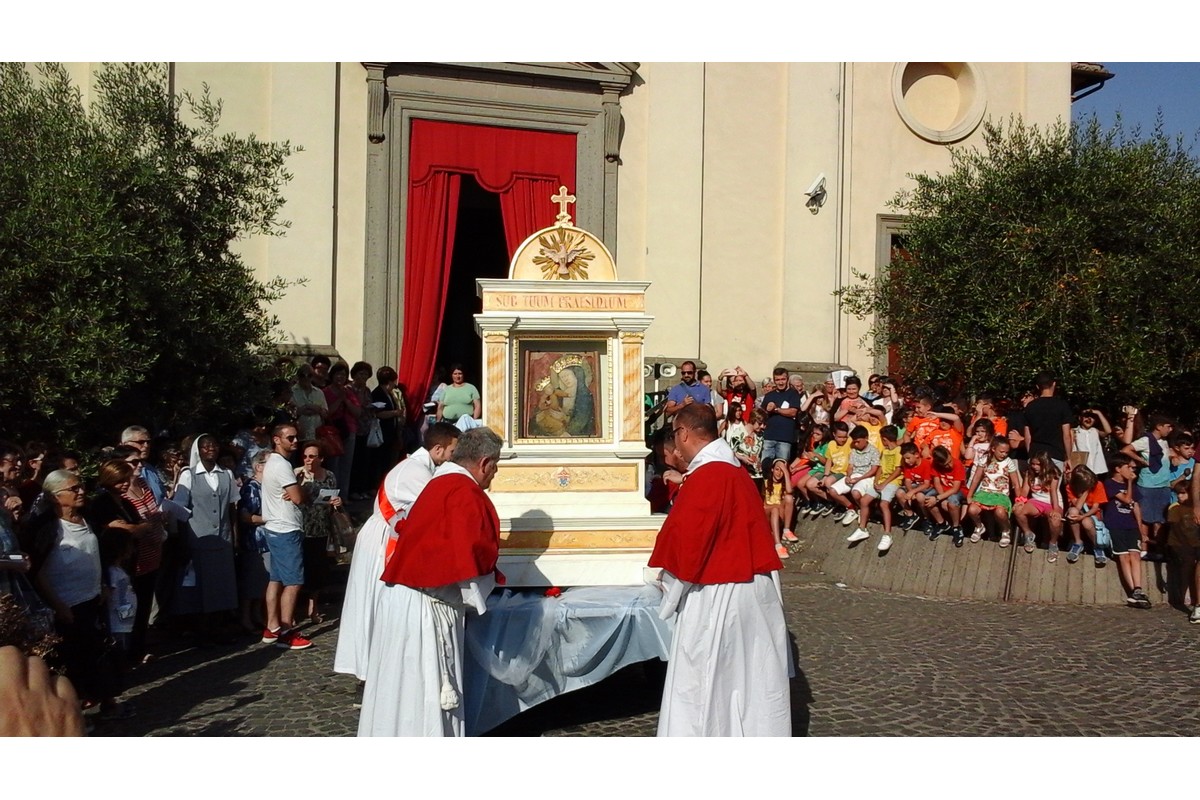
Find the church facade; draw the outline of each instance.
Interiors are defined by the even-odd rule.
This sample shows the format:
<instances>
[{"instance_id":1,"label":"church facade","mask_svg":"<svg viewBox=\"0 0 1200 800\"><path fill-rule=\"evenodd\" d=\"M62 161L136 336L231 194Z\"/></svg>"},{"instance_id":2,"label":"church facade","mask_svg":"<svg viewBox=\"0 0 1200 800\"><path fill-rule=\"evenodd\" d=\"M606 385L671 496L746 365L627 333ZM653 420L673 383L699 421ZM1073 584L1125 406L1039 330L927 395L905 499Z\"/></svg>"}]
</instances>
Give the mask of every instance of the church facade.
<instances>
[{"instance_id":1,"label":"church facade","mask_svg":"<svg viewBox=\"0 0 1200 800\"><path fill-rule=\"evenodd\" d=\"M576 198L574 224L595 234L612 251L621 280L650 281L645 310L656 318L645 337L646 357L700 358L716 369L737 364L761 378L779 361L843 364L862 372L887 368L886 357L870 354L866 323L841 314L833 293L857 272L872 274L886 265L904 225L888 203L918 173L948 169L951 148L978 145L983 121L1017 115L1036 125L1070 119L1071 63L438 63L348 62L344 63L172 63L168 70L174 90L198 91L204 83L224 103L222 129L303 146L291 161L283 216L292 223L285 236L240 242L243 254L261 277L305 278L276 305L284 347L400 366L401 376L416 368L404 359L477 362L480 342L468 321L479 306L473 279L505 276L506 260L526 234L552 223L559 208L549 198L562 182ZM416 337L445 318L444 335L414 351ZM94 64L68 64L87 94Z\"/></svg>"}]
</instances>

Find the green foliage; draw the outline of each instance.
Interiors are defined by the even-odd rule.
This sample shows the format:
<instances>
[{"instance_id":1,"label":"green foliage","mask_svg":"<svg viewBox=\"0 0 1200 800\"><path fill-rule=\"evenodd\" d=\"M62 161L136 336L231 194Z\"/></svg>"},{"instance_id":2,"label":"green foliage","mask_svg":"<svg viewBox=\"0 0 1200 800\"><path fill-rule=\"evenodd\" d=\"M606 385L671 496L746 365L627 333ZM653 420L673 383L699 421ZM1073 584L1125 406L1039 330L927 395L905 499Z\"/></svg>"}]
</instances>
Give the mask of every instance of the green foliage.
<instances>
[{"instance_id":1,"label":"green foliage","mask_svg":"<svg viewBox=\"0 0 1200 800\"><path fill-rule=\"evenodd\" d=\"M111 439L123 426L133 422L191 430L227 418L235 410L267 396L261 377L277 321L264 309L287 288L284 280L259 281L230 245L251 235L279 235L287 225L279 219L291 145L217 133L221 105L208 96L170 95L164 66L147 64L106 65L94 78L90 106L61 65L44 65L34 75L22 64L0 64L0 263L0 306L7 312L0 364L7 379L0 383L0 434L10 437L40 437L84 447Z\"/></svg>"},{"instance_id":2,"label":"green foliage","mask_svg":"<svg viewBox=\"0 0 1200 800\"><path fill-rule=\"evenodd\" d=\"M1128 401L1192 416L1200 378L1200 322L1190 298L1200 278L1200 168L1179 139L1171 141L1158 127L1147 137L1118 125L1104 131L1094 117L1087 124L1041 130L1012 119L1006 126L986 124L983 148L954 148L951 168L946 174L913 176L917 187L898 195L892 205L908 216L904 250L884 274L874 277L855 272L857 282L837 293L845 310L861 318L875 317L874 340L880 346L895 345L910 381L947 380L972 392L990 388L1010 393L1027 386L1043 368L1058 375L1062 388L1080 404L1115 406Z\"/></svg>"}]
</instances>

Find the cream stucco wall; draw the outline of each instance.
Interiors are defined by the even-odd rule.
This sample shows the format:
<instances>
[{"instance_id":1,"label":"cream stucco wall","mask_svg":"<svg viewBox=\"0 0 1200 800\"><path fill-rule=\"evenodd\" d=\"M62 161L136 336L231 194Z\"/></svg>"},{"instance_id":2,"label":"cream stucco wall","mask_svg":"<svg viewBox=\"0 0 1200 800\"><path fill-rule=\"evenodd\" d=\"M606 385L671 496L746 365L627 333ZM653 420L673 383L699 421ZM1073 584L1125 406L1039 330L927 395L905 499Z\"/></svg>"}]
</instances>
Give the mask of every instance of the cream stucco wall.
<instances>
[{"instance_id":1,"label":"cream stucco wall","mask_svg":"<svg viewBox=\"0 0 1200 800\"><path fill-rule=\"evenodd\" d=\"M876 269L879 217L913 172L944 170L950 163L948 145L923 140L905 125L894 105L892 63L645 63L620 103L623 122L617 208L617 265L621 279L652 281L646 304L656 319L645 340L647 356L700 357L716 368L739 364L761 377L779 360L840 362L868 372L874 363L860 342L868 323L841 315L831 294L855 270L871 273ZM255 237L236 245L261 278L308 279L275 305L285 343L334 347L349 361L362 357L364 327L383 323L364 319L367 201L367 82L362 63L175 63L175 88L197 92L205 82L224 105L222 130L291 142L304 148L291 159L283 217L292 223L284 237ZM1017 114L1039 125L1069 116L1070 68L1064 63L974 63L985 89L987 115L998 119ZM805 189L823 173L828 196L816 215L805 206ZM67 65L88 98L96 64ZM937 105L938 78L919 101ZM979 144L977 129L952 147Z\"/></svg>"},{"instance_id":2,"label":"cream stucco wall","mask_svg":"<svg viewBox=\"0 0 1200 800\"><path fill-rule=\"evenodd\" d=\"M206 84L223 109L219 131L277 141L287 140L303 149L288 160L287 167L294 177L282 188L286 202L280 217L291 224L282 237L253 236L233 244L262 281L278 276L297 282L272 309L279 319L280 340L299 346L335 347L351 360L360 357L363 335L363 291L366 190L366 90L364 69L359 63L210 63L180 62L172 64L175 90L199 95ZM85 104L94 97L94 75L102 65L90 62L72 62L64 65L80 88Z\"/></svg>"},{"instance_id":3,"label":"cream stucco wall","mask_svg":"<svg viewBox=\"0 0 1200 800\"><path fill-rule=\"evenodd\" d=\"M262 280L278 276L296 282L271 309L278 317L282 342L302 346L335 346L347 359L357 359L362 349L362 301L365 205L366 89L363 69L360 64L302 63L180 63L175 66L176 90L198 92L204 82L223 103L222 129L276 141L287 141L303 149L290 158L287 165L294 178L283 187L286 203L281 216L291 224L282 237L252 237L236 246Z\"/></svg>"},{"instance_id":4,"label":"cream stucco wall","mask_svg":"<svg viewBox=\"0 0 1200 800\"><path fill-rule=\"evenodd\" d=\"M811 64L642 64L637 71L643 82L621 101L625 126L619 189L617 262L622 275L652 281L647 304L657 320L647 335L646 354L701 358L715 368L741 364L754 375L766 375L779 360L845 363L860 371L871 371L874 363L863 340L870 323L841 315L831 293L851 279L851 270L875 274L880 215L895 213L888 205L898 191L911 185L910 173L944 170L950 165L949 147L980 144L980 128L951 145L926 141L904 125L893 100L893 63ZM983 87L987 116L1005 119L1015 113L1038 125L1069 117L1069 63L1048 64L973 64ZM826 180L827 200L815 215L805 205L805 190L822 173ZM922 100L935 104L948 79L931 81ZM953 116L954 104L940 112Z\"/></svg>"}]
</instances>

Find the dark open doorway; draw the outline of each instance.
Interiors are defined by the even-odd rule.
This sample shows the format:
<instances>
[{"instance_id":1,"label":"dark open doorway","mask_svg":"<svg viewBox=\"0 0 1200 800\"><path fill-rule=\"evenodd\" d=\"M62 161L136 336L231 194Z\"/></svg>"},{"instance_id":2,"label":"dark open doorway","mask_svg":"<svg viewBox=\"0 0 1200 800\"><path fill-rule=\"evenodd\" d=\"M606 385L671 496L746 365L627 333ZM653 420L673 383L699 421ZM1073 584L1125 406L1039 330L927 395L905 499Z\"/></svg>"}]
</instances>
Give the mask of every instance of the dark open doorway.
<instances>
[{"instance_id":1,"label":"dark open doorway","mask_svg":"<svg viewBox=\"0 0 1200 800\"><path fill-rule=\"evenodd\" d=\"M466 380L482 390L482 342L475 329L473 315L481 309L475 283L476 278L503 278L507 276L509 259L498 195L483 189L472 176L464 175L462 179L456 230L445 310L439 340L435 365L462 364Z\"/></svg>"}]
</instances>

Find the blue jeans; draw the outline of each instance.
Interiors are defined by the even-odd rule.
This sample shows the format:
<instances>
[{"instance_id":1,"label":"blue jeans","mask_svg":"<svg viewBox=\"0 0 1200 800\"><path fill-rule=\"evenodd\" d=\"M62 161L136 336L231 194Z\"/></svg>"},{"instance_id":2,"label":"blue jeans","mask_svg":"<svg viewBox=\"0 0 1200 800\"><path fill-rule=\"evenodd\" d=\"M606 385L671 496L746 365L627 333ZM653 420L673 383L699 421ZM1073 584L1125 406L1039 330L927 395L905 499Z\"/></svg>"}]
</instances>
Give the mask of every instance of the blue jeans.
<instances>
[{"instance_id":1,"label":"blue jeans","mask_svg":"<svg viewBox=\"0 0 1200 800\"><path fill-rule=\"evenodd\" d=\"M764 440L761 458L761 462L763 466L764 473L769 473L772 464L775 459L782 459L786 462L790 462L790 456L793 443L770 440Z\"/></svg>"}]
</instances>

